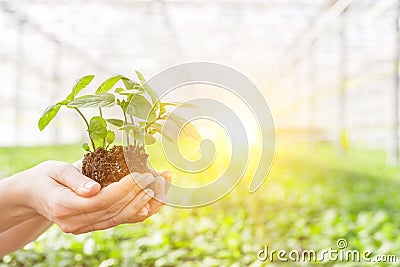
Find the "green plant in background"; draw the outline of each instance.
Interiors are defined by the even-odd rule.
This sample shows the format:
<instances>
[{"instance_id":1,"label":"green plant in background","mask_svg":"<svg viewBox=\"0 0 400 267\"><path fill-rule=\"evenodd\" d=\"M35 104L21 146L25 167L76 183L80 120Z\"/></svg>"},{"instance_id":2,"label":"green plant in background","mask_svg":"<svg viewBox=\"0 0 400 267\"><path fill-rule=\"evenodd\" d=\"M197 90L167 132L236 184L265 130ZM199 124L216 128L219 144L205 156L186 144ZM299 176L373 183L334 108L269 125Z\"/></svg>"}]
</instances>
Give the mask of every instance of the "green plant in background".
<instances>
[{"instance_id":1,"label":"green plant in background","mask_svg":"<svg viewBox=\"0 0 400 267\"><path fill-rule=\"evenodd\" d=\"M0 260L0 266L190 266L274 266L281 266L280 262L264 263L257 260L257 251L267 245L270 249L301 250L312 249L320 251L331 248L336 249L337 238L346 238L349 250L372 251L376 255L399 254L400 248L400 197L398 193L400 169L386 166L385 151L351 150L339 158L335 147L321 144L311 148L303 143L279 144L276 159L269 178L263 189L249 196L247 192L248 183L241 183L224 199L211 205L195 209L175 209L171 207L164 207L159 214L148 219L143 224L123 225L104 231L99 231L77 236L65 234L55 225L36 241ZM5 176L12 175L44 160L53 159L73 162L80 158L79 146L70 145L51 147L20 147L0 148L0 168ZM364 266L368 263L325 262L321 263L290 262L289 266ZM156 161L162 161L162 155L155 153ZM379 266L397 266L393 264L380 262ZM207 180L206 175L197 178ZM175 177L179 179L179 173L174 173ZM158 147L159 142L150 148ZM244 179L251 180L250 176Z\"/></svg>"}]
</instances>

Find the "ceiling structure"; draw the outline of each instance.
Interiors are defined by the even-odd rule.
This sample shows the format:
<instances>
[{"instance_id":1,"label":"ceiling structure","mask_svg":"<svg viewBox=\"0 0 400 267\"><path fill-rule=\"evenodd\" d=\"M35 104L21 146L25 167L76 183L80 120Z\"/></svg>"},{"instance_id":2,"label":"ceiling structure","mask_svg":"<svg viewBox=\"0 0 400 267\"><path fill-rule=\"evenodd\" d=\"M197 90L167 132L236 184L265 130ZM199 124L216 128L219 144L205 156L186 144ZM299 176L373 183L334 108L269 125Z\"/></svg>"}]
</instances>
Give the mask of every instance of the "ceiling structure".
<instances>
[{"instance_id":1,"label":"ceiling structure","mask_svg":"<svg viewBox=\"0 0 400 267\"><path fill-rule=\"evenodd\" d=\"M61 1L39 0L0 0L0 70L4 79L0 103L5 110L0 116L11 125L6 143L11 143L27 139L24 133L33 131L37 117L45 106L64 95L72 81L86 73L93 73L102 78L116 73L131 74L136 67L150 76L170 66L191 61L208 61L221 63L233 67L249 77L265 95L271 107L277 127L283 129L317 129L325 134L320 138L336 140L343 129L347 130L351 139L382 146L382 139L390 141L393 134L394 100L397 45L396 19L398 15L398 0L323 0L319 1L301 0L254 0L244 1L212 0L140 1L118 0L85 1L81 0ZM62 114L66 119L66 125L57 124L58 130L50 131L38 138L39 142L62 140L70 143L81 137L66 129L76 125L76 118Z\"/></svg>"}]
</instances>

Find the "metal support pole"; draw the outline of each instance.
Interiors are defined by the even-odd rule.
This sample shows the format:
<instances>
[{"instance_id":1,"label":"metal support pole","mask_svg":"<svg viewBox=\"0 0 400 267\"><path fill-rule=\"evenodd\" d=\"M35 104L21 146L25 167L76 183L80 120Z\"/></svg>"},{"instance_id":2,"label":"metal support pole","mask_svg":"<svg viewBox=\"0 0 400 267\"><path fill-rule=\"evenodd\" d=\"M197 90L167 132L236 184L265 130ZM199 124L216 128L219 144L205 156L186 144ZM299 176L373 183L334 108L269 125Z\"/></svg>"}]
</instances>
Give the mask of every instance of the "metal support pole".
<instances>
[{"instance_id":1,"label":"metal support pole","mask_svg":"<svg viewBox=\"0 0 400 267\"><path fill-rule=\"evenodd\" d=\"M60 86L60 77L61 65L62 51L62 47L59 41L55 39L55 51L53 65L53 80L54 88L56 88L56 90L52 90L53 95L52 96L52 101L53 101L58 98L58 93ZM57 124L55 128L54 126L53 129L54 129L52 139L53 137L53 143L57 144L58 142L59 144L59 128Z\"/></svg>"},{"instance_id":2,"label":"metal support pole","mask_svg":"<svg viewBox=\"0 0 400 267\"><path fill-rule=\"evenodd\" d=\"M21 92L23 71L24 51L24 35L26 20L22 18L18 20L17 33L16 59L15 93L14 100L15 115L14 120L14 144L19 144L21 140L20 139L20 133L21 111Z\"/></svg>"},{"instance_id":3,"label":"metal support pole","mask_svg":"<svg viewBox=\"0 0 400 267\"><path fill-rule=\"evenodd\" d=\"M316 41L314 40L311 44L309 48L308 69L308 82L309 88L308 92L309 94L308 98L309 102L308 109L308 119L309 129L308 133L309 137L309 142L312 146L316 142L315 138L317 135L316 131L317 129L317 118L316 120L317 113L317 109L315 95L317 94L316 89L316 72L317 70L316 65L317 63L315 54L316 52Z\"/></svg>"},{"instance_id":4,"label":"metal support pole","mask_svg":"<svg viewBox=\"0 0 400 267\"><path fill-rule=\"evenodd\" d=\"M338 118L339 140L339 148L340 152L344 152L348 145L348 138L346 128L346 107L347 101L346 94L347 72L347 63L346 65L347 57L347 49L346 44L347 46L346 25L346 20L347 6L342 13L340 19L341 17L340 32L340 49L341 53L340 56L339 69L340 75L340 88L338 106Z\"/></svg>"},{"instance_id":5,"label":"metal support pole","mask_svg":"<svg viewBox=\"0 0 400 267\"><path fill-rule=\"evenodd\" d=\"M396 9L395 32L395 41L394 66L394 72L393 103L391 104L393 107L393 114L392 137L392 143L389 149L389 154L387 158L388 160L388 164L393 165L397 165L399 161L399 134L398 130L399 126L399 87L400 83L399 78L399 71L400 49L400 28L399 24L400 14L400 2L399 0L395 2L397 6Z\"/></svg>"}]
</instances>

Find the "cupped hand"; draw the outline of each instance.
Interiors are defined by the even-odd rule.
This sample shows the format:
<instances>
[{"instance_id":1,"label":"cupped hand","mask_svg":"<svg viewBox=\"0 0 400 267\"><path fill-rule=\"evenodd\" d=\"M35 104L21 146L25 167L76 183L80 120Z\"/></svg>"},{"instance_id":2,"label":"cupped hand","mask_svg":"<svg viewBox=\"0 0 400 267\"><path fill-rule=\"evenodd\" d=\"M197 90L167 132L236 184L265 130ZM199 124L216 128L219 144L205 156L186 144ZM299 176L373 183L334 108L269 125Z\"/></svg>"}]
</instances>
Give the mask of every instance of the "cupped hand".
<instances>
[{"instance_id":1,"label":"cupped hand","mask_svg":"<svg viewBox=\"0 0 400 267\"><path fill-rule=\"evenodd\" d=\"M118 182L113 183L101 190L99 184L82 174L74 165L61 162L50 161L38 165L30 170L35 175L35 179L30 175L22 176L26 180L30 180L31 187L25 192L28 192L25 204L35 210L46 218L56 223L64 232L78 234L92 231L105 229L116 226L123 223L132 223L141 222L159 210L162 205L166 202L166 197L160 201L153 199L154 193L152 189L144 189L154 181L154 176L149 173L142 174L134 173L123 178ZM170 173L166 172L161 174L167 179L171 178ZM133 175L135 179L130 176Z\"/></svg>"}]
</instances>

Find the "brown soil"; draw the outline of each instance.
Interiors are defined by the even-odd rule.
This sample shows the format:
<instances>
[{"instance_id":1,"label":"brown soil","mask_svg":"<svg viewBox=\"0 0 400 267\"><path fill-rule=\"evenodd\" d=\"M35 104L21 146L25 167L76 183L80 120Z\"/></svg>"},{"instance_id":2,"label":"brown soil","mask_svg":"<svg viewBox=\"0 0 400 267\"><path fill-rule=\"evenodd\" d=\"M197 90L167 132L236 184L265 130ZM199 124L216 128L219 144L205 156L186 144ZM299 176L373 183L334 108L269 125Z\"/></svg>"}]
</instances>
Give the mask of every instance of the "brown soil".
<instances>
[{"instance_id":1,"label":"brown soil","mask_svg":"<svg viewBox=\"0 0 400 267\"><path fill-rule=\"evenodd\" d=\"M143 147L130 145L131 146L115 146L109 150L101 148L96 149L96 150L85 155L82 164L82 173L87 176L100 183L102 187L104 187L114 182L118 181L130 173L134 172L143 173L152 172L147 166L148 153L146 154Z\"/></svg>"}]
</instances>

